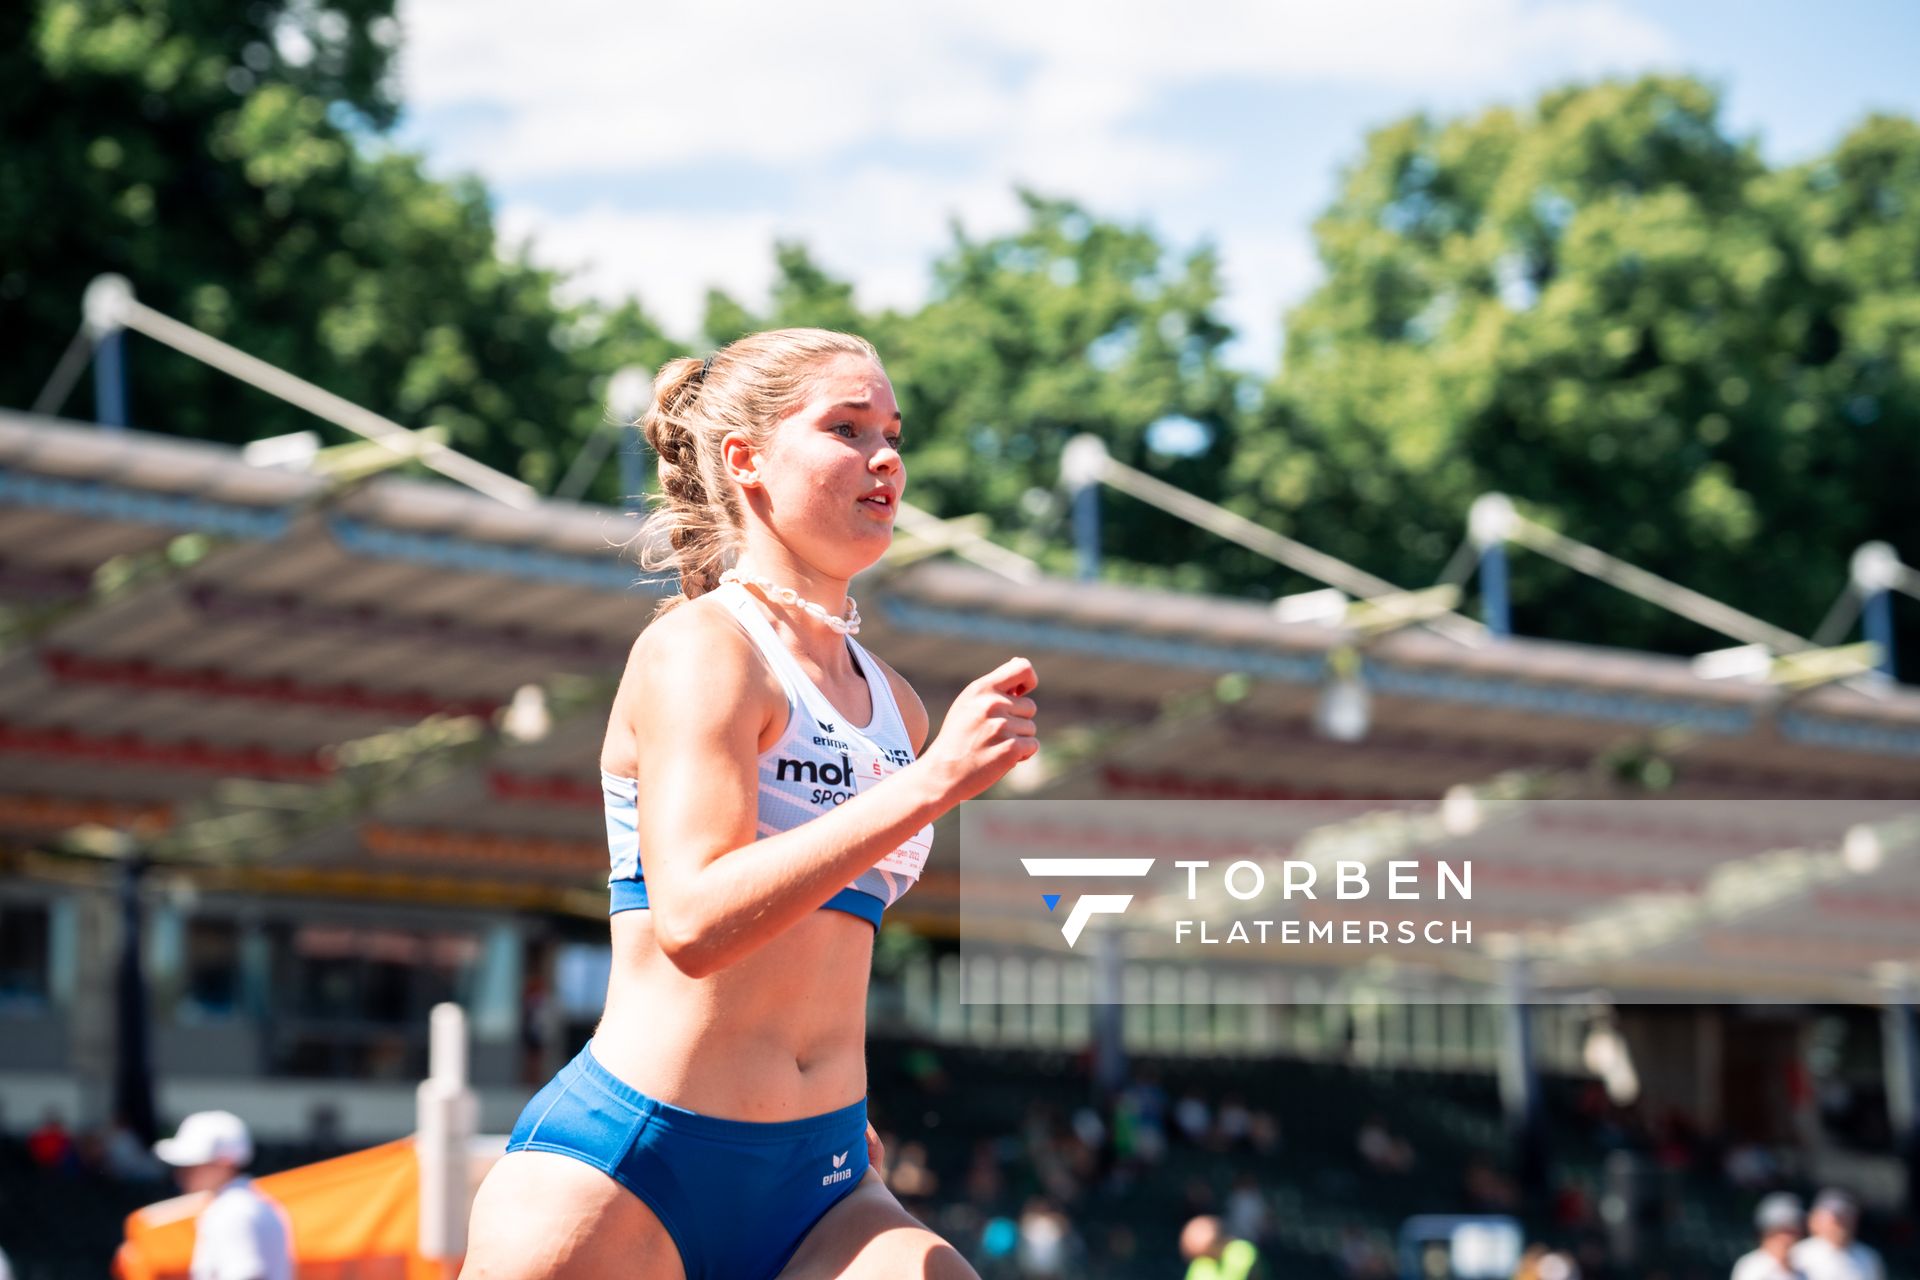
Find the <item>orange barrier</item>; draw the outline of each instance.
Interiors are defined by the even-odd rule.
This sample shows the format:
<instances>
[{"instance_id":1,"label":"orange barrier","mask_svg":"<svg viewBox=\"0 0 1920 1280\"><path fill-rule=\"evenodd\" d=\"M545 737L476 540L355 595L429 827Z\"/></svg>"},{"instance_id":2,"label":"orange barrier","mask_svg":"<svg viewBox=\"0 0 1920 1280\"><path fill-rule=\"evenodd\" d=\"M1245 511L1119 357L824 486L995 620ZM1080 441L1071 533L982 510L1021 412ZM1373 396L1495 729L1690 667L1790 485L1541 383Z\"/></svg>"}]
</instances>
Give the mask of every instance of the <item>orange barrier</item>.
<instances>
[{"instance_id":1,"label":"orange barrier","mask_svg":"<svg viewBox=\"0 0 1920 1280\"><path fill-rule=\"evenodd\" d=\"M419 1196L418 1168L411 1138L257 1179L256 1186L283 1206L290 1220L297 1280L439 1280L451 1269L417 1255ZM202 1192L147 1206L129 1215L113 1269L118 1280L185 1280L195 1237L195 1218L208 1197Z\"/></svg>"}]
</instances>

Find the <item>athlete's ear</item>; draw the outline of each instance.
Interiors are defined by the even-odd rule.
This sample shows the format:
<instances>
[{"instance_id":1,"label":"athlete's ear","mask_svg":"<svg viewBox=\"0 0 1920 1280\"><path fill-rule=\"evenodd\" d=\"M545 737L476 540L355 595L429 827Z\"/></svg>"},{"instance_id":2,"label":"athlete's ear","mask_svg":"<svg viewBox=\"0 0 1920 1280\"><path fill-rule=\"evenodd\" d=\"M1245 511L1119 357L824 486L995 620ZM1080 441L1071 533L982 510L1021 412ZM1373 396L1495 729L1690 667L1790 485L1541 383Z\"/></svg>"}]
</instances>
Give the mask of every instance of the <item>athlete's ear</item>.
<instances>
[{"instance_id":1,"label":"athlete's ear","mask_svg":"<svg viewBox=\"0 0 1920 1280\"><path fill-rule=\"evenodd\" d=\"M756 487L759 483L760 458L750 438L743 432L733 431L726 434L721 443L723 468L732 479L743 487Z\"/></svg>"}]
</instances>

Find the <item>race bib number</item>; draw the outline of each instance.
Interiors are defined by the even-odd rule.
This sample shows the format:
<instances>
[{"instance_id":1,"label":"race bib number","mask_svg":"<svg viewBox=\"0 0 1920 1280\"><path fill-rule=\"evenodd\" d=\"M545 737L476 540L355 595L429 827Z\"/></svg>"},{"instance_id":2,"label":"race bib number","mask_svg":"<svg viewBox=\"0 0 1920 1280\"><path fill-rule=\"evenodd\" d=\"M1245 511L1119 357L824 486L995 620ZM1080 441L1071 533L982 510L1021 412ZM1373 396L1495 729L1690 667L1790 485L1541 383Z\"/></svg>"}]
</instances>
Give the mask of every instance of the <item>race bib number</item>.
<instances>
[{"instance_id":1,"label":"race bib number","mask_svg":"<svg viewBox=\"0 0 1920 1280\"><path fill-rule=\"evenodd\" d=\"M879 869L918 879L929 857L934 827L929 823L875 864ZM853 760L857 790L866 791L904 766L877 752L861 751Z\"/></svg>"}]
</instances>

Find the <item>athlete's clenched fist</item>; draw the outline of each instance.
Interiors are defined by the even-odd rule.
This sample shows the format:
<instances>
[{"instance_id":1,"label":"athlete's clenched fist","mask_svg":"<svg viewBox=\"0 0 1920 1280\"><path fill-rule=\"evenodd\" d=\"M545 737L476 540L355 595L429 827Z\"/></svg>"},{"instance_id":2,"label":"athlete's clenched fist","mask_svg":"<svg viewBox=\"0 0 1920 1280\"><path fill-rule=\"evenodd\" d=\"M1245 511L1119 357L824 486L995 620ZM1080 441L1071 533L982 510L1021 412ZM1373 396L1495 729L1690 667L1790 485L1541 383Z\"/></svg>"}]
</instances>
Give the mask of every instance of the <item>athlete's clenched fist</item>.
<instances>
[{"instance_id":1,"label":"athlete's clenched fist","mask_svg":"<svg viewBox=\"0 0 1920 1280\"><path fill-rule=\"evenodd\" d=\"M1036 703L1029 695L1038 682L1030 661L1016 657L969 684L953 703L934 742L920 756L938 780L948 804L957 804L980 794L1006 774L1014 766L1037 753Z\"/></svg>"}]
</instances>

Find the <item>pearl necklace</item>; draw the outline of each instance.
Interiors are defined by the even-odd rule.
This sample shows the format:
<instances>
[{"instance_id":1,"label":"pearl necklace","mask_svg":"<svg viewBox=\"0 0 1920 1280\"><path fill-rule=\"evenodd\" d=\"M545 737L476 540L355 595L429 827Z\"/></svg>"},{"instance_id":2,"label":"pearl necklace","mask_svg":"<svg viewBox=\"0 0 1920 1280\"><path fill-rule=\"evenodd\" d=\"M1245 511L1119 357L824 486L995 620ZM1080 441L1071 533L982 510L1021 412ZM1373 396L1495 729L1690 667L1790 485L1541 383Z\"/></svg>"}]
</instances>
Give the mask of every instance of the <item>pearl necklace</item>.
<instances>
[{"instance_id":1,"label":"pearl necklace","mask_svg":"<svg viewBox=\"0 0 1920 1280\"><path fill-rule=\"evenodd\" d=\"M802 597L792 588L778 585L769 579L744 573L736 569L729 569L720 576L721 583L735 582L757 586L771 598L799 608L816 617L838 634L851 636L859 633L861 621L857 603L849 594L847 598L847 614L844 618L830 613L818 604Z\"/></svg>"}]
</instances>

